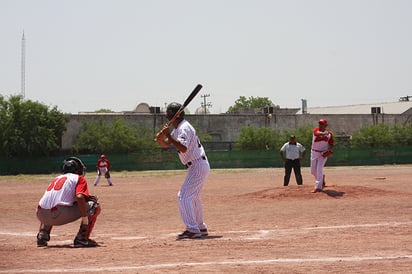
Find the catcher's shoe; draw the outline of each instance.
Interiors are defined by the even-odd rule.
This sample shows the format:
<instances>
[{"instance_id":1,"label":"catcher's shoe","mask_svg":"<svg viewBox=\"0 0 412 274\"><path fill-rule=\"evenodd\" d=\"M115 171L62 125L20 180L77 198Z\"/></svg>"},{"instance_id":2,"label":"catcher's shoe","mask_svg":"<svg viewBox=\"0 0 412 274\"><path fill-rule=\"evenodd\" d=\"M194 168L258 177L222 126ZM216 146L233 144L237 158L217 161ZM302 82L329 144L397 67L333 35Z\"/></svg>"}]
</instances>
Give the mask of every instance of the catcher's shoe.
<instances>
[{"instance_id":1,"label":"catcher's shoe","mask_svg":"<svg viewBox=\"0 0 412 274\"><path fill-rule=\"evenodd\" d=\"M206 229L200 229L201 236L204 237L208 236L208 230Z\"/></svg>"},{"instance_id":2,"label":"catcher's shoe","mask_svg":"<svg viewBox=\"0 0 412 274\"><path fill-rule=\"evenodd\" d=\"M46 229L41 229L37 235L37 246L40 247L44 247L48 245L48 241L50 240L49 230L48 232Z\"/></svg>"},{"instance_id":3,"label":"catcher's shoe","mask_svg":"<svg viewBox=\"0 0 412 274\"><path fill-rule=\"evenodd\" d=\"M46 247L48 245L47 240L40 237L37 237L37 247Z\"/></svg>"},{"instance_id":4,"label":"catcher's shoe","mask_svg":"<svg viewBox=\"0 0 412 274\"><path fill-rule=\"evenodd\" d=\"M184 239L199 239L203 236L202 235L201 233L197 233L191 232L186 230L182 233L178 235L177 239L179 240Z\"/></svg>"},{"instance_id":5,"label":"catcher's shoe","mask_svg":"<svg viewBox=\"0 0 412 274\"><path fill-rule=\"evenodd\" d=\"M75 248L84 247L97 247L98 245L99 244L95 241L90 239L84 239L76 237L74 240L74 246Z\"/></svg>"}]
</instances>

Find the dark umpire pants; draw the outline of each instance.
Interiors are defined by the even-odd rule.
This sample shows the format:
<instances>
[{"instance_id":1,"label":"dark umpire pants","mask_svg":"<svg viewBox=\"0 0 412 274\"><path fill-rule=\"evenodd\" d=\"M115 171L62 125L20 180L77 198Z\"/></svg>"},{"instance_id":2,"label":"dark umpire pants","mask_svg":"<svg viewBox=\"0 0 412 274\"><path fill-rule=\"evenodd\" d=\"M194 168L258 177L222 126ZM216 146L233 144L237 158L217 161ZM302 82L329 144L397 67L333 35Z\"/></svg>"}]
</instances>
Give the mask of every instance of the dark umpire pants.
<instances>
[{"instance_id":1,"label":"dark umpire pants","mask_svg":"<svg viewBox=\"0 0 412 274\"><path fill-rule=\"evenodd\" d=\"M284 166L285 166L284 186L288 186L291 174L292 168L293 168L297 184L300 185L304 184L303 183L301 172L300 160L298 159L290 160L292 159L287 159Z\"/></svg>"}]
</instances>

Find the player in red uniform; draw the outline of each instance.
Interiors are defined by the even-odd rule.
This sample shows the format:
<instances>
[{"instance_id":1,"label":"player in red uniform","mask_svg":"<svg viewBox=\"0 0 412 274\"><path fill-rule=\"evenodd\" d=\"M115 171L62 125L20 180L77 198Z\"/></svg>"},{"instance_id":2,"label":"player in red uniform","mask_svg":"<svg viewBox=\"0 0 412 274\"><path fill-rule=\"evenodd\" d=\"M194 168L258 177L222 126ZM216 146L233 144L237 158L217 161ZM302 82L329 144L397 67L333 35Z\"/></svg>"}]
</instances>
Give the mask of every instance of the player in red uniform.
<instances>
[{"instance_id":1,"label":"player in red uniform","mask_svg":"<svg viewBox=\"0 0 412 274\"><path fill-rule=\"evenodd\" d=\"M323 169L329 156L333 153L333 148L334 142L333 135L331 131L326 129L328 124L326 119L320 119L318 123L319 126L313 130L313 134L311 150L311 161L310 165L311 169L311 173L315 178L315 186L312 192L314 193L322 191L322 190L325 185L325 177Z\"/></svg>"},{"instance_id":2,"label":"player in red uniform","mask_svg":"<svg viewBox=\"0 0 412 274\"><path fill-rule=\"evenodd\" d=\"M101 175L104 174L105 178L106 178L109 185L110 186L114 185L113 184L111 180L110 171L110 170L112 166L109 160L107 159L105 154L102 154L96 165L98 174L95 180L94 185L95 186L99 183Z\"/></svg>"},{"instance_id":3,"label":"player in red uniform","mask_svg":"<svg viewBox=\"0 0 412 274\"><path fill-rule=\"evenodd\" d=\"M88 186L85 177L85 167L81 160L75 157L70 157L63 162L62 169L62 174L54 178L43 195L38 204L36 214L38 219L41 223L37 237L37 246L42 247L47 246L50 239L50 234L52 227L70 223L81 218L81 223L80 228L74 240L74 247L94 247L98 245L95 241L89 238L101 209L96 197L89 195Z\"/></svg>"}]
</instances>

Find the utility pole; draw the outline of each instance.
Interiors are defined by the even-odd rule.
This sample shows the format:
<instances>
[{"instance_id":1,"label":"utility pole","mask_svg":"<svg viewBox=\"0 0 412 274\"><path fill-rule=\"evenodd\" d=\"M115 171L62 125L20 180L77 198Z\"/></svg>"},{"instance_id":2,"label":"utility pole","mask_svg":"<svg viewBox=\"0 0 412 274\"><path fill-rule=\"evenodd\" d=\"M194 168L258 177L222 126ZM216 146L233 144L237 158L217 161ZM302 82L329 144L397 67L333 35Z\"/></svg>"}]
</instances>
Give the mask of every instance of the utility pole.
<instances>
[{"instance_id":1,"label":"utility pole","mask_svg":"<svg viewBox=\"0 0 412 274\"><path fill-rule=\"evenodd\" d=\"M25 41L24 29L23 32L21 44L21 94L24 100L25 98L25 84L26 86L25 79L26 74L25 71L25 46L26 48Z\"/></svg>"},{"instance_id":2,"label":"utility pole","mask_svg":"<svg viewBox=\"0 0 412 274\"><path fill-rule=\"evenodd\" d=\"M211 102L207 102L206 99L208 97L210 97L210 94L205 94L200 96L203 98L203 103L202 101L201 105L204 109L204 115L208 114L207 113L207 108L212 106L212 103Z\"/></svg>"}]
</instances>

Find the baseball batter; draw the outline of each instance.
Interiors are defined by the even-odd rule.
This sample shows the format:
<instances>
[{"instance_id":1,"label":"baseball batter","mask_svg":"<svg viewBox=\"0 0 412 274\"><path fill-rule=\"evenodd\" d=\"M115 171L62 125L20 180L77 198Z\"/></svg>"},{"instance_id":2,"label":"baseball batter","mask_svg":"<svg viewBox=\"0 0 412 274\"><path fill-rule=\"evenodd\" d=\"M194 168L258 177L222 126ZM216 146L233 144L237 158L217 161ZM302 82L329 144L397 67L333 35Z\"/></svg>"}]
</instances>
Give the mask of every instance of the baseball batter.
<instances>
[{"instance_id":1,"label":"baseball batter","mask_svg":"<svg viewBox=\"0 0 412 274\"><path fill-rule=\"evenodd\" d=\"M318 123L319 126L313 130L312 142L311 153L311 161L310 165L311 169L311 173L315 178L315 185L313 193L321 192L325 184L325 176L323 170L329 156L331 156L333 152L334 141L332 132L326 129L328 124L326 119L320 119Z\"/></svg>"},{"instance_id":2,"label":"baseball batter","mask_svg":"<svg viewBox=\"0 0 412 274\"><path fill-rule=\"evenodd\" d=\"M201 197L202 188L210 171L209 163L204 149L197 136L196 131L190 123L184 119L184 112L182 112L176 120L172 124L174 128L171 133L167 124L156 136L156 141L163 147L168 147L172 145L176 147L180 161L187 167L187 174L178 194L178 201L179 209L182 220L186 227L185 231L178 235L177 239L194 239L209 235L208 234L207 226L203 219L203 207ZM182 106L178 103L172 103L167 106L166 117L169 121L172 119Z\"/></svg>"},{"instance_id":3,"label":"baseball batter","mask_svg":"<svg viewBox=\"0 0 412 274\"><path fill-rule=\"evenodd\" d=\"M62 167L62 174L54 178L39 201L36 212L37 217L40 222L40 227L37 236L37 246L42 247L47 246L50 239L50 233L53 226L57 225L62 225L70 223L81 218L80 228L74 240L74 247L94 247L98 245L95 241L89 238L101 209L96 196L89 195L88 186L85 177L85 167L81 160L75 157L70 157L63 162Z\"/></svg>"},{"instance_id":4,"label":"baseball batter","mask_svg":"<svg viewBox=\"0 0 412 274\"><path fill-rule=\"evenodd\" d=\"M99 182L102 174L103 174L107 180L109 186L112 186L113 184L111 180L110 171L110 170L112 166L109 160L107 159L105 154L102 154L97 162L96 166L97 168L97 176L95 180L94 185L96 187Z\"/></svg>"}]
</instances>

